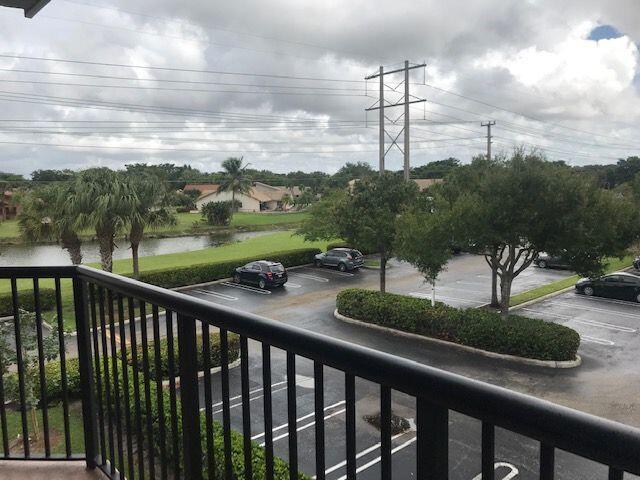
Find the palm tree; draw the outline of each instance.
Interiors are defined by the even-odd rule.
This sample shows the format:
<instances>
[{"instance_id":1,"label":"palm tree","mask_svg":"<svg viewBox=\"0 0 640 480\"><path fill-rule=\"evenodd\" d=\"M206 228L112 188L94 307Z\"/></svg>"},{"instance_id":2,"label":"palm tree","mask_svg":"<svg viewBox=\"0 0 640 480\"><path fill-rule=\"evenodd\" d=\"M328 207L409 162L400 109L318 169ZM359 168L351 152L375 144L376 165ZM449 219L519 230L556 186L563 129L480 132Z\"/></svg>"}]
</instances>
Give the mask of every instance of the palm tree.
<instances>
[{"instance_id":1,"label":"palm tree","mask_svg":"<svg viewBox=\"0 0 640 480\"><path fill-rule=\"evenodd\" d=\"M68 181L57 183L53 183L34 191L23 194L20 199L23 209L19 217L19 227L24 238L31 241L57 240L69 254L72 264L80 264L82 260L82 254L81 250L82 242L78 234L83 227L77 211L72 208L76 204L72 199L75 194L73 182Z\"/></svg>"},{"instance_id":2,"label":"palm tree","mask_svg":"<svg viewBox=\"0 0 640 480\"><path fill-rule=\"evenodd\" d=\"M150 174L128 174L125 180L130 190L135 193L136 201L134 207L129 213L128 223L129 227L129 240L132 252L133 273L135 278L139 278L139 258L138 254L140 242L143 238L145 228L152 228L176 224L176 218L167 208L167 190L164 183L157 176Z\"/></svg>"},{"instance_id":3,"label":"palm tree","mask_svg":"<svg viewBox=\"0 0 640 480\"><path fill-rule=\"evenodd\" d=\"M115 237L127 224L131 213L137 205L137 199L135 194L124 180L123 175L104 167L87 169L79 173L75 181L76 194L73 198L73 210L79 213L78 218L81 223L93 227L98 241L101 260L102 269L111 273L113 261L113 253L115 246Z\"/></svg>"},{"instance_id":4,"label":"palm tree","mask_svg":"<svg viewBox=\"0 0 640 480\"><path fill-rule=\"evenodd\" d=\"M292 197L289 193L285 193L282 197L281 202L284 211L288 210L287 206L293 205L294 202Z\"/></svg>"},{"instance_id":5,"label":"palm tree","mask_svg":"<svg viewBox=\"0 0 640 480\"><path fill-rule=\"evenodd\" d=\"M236 193L246 193L250 191L251 187L251 179L244 175L249 164L242 165L243 157L230 157L223 162L222 166L224 170L224 176L220 186L220 191L231 191L232 195L232 208L234 212L238 210L235 201Z\"/></svg>"}]
</instances>

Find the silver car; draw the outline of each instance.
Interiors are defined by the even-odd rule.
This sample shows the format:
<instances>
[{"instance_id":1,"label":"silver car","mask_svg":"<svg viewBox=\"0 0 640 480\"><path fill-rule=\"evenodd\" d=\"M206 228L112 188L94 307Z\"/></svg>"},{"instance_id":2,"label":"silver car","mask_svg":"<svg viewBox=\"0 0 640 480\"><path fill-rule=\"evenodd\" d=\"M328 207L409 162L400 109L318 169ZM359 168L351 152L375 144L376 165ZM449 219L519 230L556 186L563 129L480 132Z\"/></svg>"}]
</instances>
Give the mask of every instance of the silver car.
<instances>
[{"instance_id":1,"label":"silver car","mask_svg":"<svg viewBox=\"0 0 640 480\"><path fill-rule=\"evenodd\" d=\"M360 251L349 248L334 248L325 253L321 253L315 256L314 264L318 267L327 266L337 267L339 271L353 270L361 267L364 263L364 256Z\"/></svg>"}]
</instances>

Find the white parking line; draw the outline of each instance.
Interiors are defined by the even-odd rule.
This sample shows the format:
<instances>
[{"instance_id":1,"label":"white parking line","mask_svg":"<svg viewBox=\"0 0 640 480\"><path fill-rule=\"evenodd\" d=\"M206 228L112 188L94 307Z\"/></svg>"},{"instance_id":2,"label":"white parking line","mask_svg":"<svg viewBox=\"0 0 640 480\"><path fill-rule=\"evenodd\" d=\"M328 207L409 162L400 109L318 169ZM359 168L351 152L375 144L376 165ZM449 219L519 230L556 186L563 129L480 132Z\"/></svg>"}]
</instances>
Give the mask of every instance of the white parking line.
<instances>
[{"instance_id":1,"label":"white parking line","mask_svg":"<svg viewBox=\"0 0 640 480\"><path fill-rule=\"evenodd\" d=\"M589 296L578 294L572 297L579 301L588 301L595 302L610 303L628 306L628 307L638 309L640 306L636 303L629 301L619 300L600 297L594 296Z\"/></svg>"},{"instance_id":2,"label":"white parking line","mask_svg":"<svg viewBox=\"0 0 640 480\"><path fill-rule=\"evenodd\" d=\"M381 443L377 443L366 449L356 454L356 460L372 452L381 447ZM346 460L340 462L325 470L325 476L345 466L347 462ZM391 437L392 441L402 436L409 434L409 432L402 432ZM315 474L312 479L316 478Z\"/></svg>"},{"instance_id":3,"label":"white parking line","mask_svg":"<svg viewBox=\"0 0 640 480\"><path fill-rule=\"evenodd\" d=\"M509 468L511 470L506 476L501 479L503 480L510 480L514 478L519 475L519 469L512 464L505 462L496 462L494 465L494 470L503 467ZM481 473L472 479L475 480L482 480L482 475Z\"/></svg>"},{"instance_id":4,"label":"white parking line","mask_svg":"<svg viewBox=\"0 0 640 480\"><path fill-rule=\"evenodd\" d=\"M324 411L326 411L346 403L345 401L340 401L326 407L324 407ZM296 419L296 422L300 422L314 416L315 412L311 413L303 416ZM272 429L272 433L283 429L288 427L288 423L286 423ZM257 434L251 437L251 440L256 440L266 435L264 431L263 433Z\"/></svg>"},{"instance_id":5,"label":"white parking line","mask_svg":"<svg viewBox=\"0 0 640 480\"><path fill-rule=\"evenodd\" d=\"M452 287L444 286L437 286L437 289L442 290L448 290L456 292L461 292L461 288ZM464 287L463 293L464 292L475 293L482 294L486 293L486 290L475 290Z\"/></svg>"},{"instance_id":6,"label":"white parking line","mask_svg":"<svg viewBox=\"0 0 640 480\"><path fill-rule=\"evenodd\" d=\"M257 400L264 397L264 393L256 396L248 398L250 402ZM243 405L242 401L232 404L230 404L229 408L231 409L239 407ZM286 386L275 389L272 390L272 394L275 393L285 390L289 387ZM215 414L223 413L223 409L217 409L219 410L215 410L211 413ZM219 402L220 405L222 405L222 402Z\"/></svg>"},{"instance_id":7,"label":"white parking line","mask_svg":"<svg viewBox=\"0 0 640 480\"><path fill-rule=\"evenodd\" d=\"M292 282L288 282L285 284L286 288L300 288L303 287L299 284L297 284Z\"/></svg>"},{"instance_id":8,"label":"white parking line","mask_svg":"<svg viewBox=\"0 0 640 480\"><path fill-rule=\"evenodd\" d=\"M271 389L273 390L275 386L276 387L283 385L287 383L285 379L282 381L271 384ZM263 391L263 387L260 387L249 391L249 395L252 395L259 392ZM229 401L237 400L238 399L242 397L242 395L241 394L233 397L230 397ZM211 405L214 408L221 406L223 402L219 402ZM205 410L204 406L203 408L200 408L200 412ZM259 398L261 397L257 397L255 398Z\"/></svg>"},{"instance_id":9,"label":"white parking line","mask_svg":"<svg viewBox=\"0 0 640 480\"><path fill-rule=\"evenodd\" d=\"M614 346L615 344L614 342L607 340L601 339L594 337L583 335L581 335L581 339L591 343L594 343L602 345L610 346Z\"/></svg>"},{"instance_id":10,"label":"white parking line","mask_svg":"<svg viewBox=\"0 0 640 480\"><path fill-rule=\"evenodd\" d=\"M222 282L219 284L227 287L234 288L235 288L252 292L264 295L270 295L272 292L268 290L264 290L259 288L230 282Z\"/></svg>"},{"instance_id":11,"label":"white parking line","mask_svg":"<svg viewBox=\"0 0 640 480\"><path fill-rule=\"evenodd\" d=\"M456 281L457 284L464 285L482 286L486 286L486 284L482 282L476 282L460 281Z\"/></svg>"},{"instance_id":12,"label":"white parking line","mask_svg":"<svg viewBox=\"0 0 640 480\"><path fill-rule=\"evenodd\" d=\"M346 408L344 408L327 415L322 420L327 420L331 418L339 415L346 412ZM304 430L310 427L315 425L315 420L314 420L299 427L297 427L296 431L299 432ZM287 432L273 438L273 442L289 437L289 432ZM262 447L266 446L264 442L259 445Z\"/></svg>"},{"instance_id":13,"label":"white parking line","mask_svg":"<svg viewBox=\"0 0 640 480\"><path fill-rule=\"evenodd\" d=\"M206 290L202 289L198 289L196 290L192 290L192 292L204 295L215 297L223 300L236 301L238 300L238 298L233 296L220 293Z\"/></svg>"},{"instance_id":14,"label":"white parking line","mask_svg":"<svg viewBox=\"0 0 640 480\"><path fill-rule=\"evenodd\" d=\"M362 465L356 469L356 473L359 473L377 464L381 461L381 456L378 457ZM416 442L416 438L415 436L406 442L396 447L391 450L391 454L394 454L400 451ZM348 476L344 475L337 480L346 480Z\"/></svg>"},{"instance_id":15,"label":"white parking line","mask_svg":"<svg viewBox=\"0 0 640 480\"><path fill-rule=\"evenodd\" d=\"M583 306L576 304L558 301L551 301L548 303L561 306L565 306L575 308L583 310L594 311L603 313L631 318L640 318L640 314L619 312L614 311L606 309L588 306Z\"/></svg>"},{"instance_id":16,"label":"white parking line","mask_svg":"<svg viewBox=\"0 0 640 480\"><path fill-rule=\"evenodd\" d=\"M328 269L322 269L321 271L324 273L328 273L337 275L341 276L352 277L354 276L354 273L348 272L341 272L336 270ZM316 272L319 270L306 267L302 267L306 270L308 270Z\"/></svg>"},{"instance_id":17,"label":"white parking line","mask_svg":"<svg viewBox=\"0 0 640 480\"><path fill-rule=\"evenodd\" d=\"M592 326L629 333L635 333L638 331L630 327L622 326L600 321L585 319L579 319L566 315L548 312L540 312L536 310L527 308L522 308L521 310L545 316L545 315L579 323Z\"/></svg>"},{"instance_id":18,"label":"white parking line","mask_svg":"<svg viewBox=\"0 0 640 480\"><path fill-rule=\"evenodd\" d=\"M327 278L308 274L300 273L295 272L297 273L290 273L289 276L305 278L308 279L324 283L328 283L330 280Z\"/></svg>"}]
</instances>

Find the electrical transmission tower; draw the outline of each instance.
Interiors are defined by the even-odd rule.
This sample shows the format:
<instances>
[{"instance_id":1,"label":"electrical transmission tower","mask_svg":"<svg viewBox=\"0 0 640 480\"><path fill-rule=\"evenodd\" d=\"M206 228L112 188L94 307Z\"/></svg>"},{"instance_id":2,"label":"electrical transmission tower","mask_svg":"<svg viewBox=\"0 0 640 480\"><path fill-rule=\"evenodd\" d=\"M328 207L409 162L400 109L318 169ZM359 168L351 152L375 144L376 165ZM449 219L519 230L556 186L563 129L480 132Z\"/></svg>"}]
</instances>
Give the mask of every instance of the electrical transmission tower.
<instances>
[{"instance_id":1,"label":"electrical transmission tower","mask_svg":"<svg viewBox=\"0 0 640 480\"><path fill-rule=\"evenodd\" d=\"M491 160L491 152L492 138L491 127L497 123L494 121L488 121L486 122L481 122L481 126L483 127L487 127L487 160Z\"/></svg>"},{"instance_id":2,"label":"electrical transmission tower","mask_svg":"<svg viewBox=\"0 0 640 480\"><path fill-rule=\"evenodd\" d=\"M379 170L381 175L385 169L385 158L390 149L394 146L403 153L404 161L404 179L409 181L410 165L410 114L409 110L410 104L426 102L426 100L410 94L409 89L410 85L409 78L410 70L427 67L424 63L410 66L409 61L405 61L403 68L385 71L383 66L379 67L379 72L365 77L365 81L379 77L379 99L372 105L364 110L368 111L379 110ZM385 84L385 76L404 73L403 79L395 87ZM385 120L395 127L402 118L404 120L402 129L396 134L385 129ZM403 113L394 119L386 115L386 110L395 107L404 107ZM392 101L385 99L385 89L402 96ZM402 148L398 143L401 134L404 134L404 143ZM386 136L392 142L386 148L385 141ZM404 92L397 90L404 85Z\"/></svg>"}]
</instances>

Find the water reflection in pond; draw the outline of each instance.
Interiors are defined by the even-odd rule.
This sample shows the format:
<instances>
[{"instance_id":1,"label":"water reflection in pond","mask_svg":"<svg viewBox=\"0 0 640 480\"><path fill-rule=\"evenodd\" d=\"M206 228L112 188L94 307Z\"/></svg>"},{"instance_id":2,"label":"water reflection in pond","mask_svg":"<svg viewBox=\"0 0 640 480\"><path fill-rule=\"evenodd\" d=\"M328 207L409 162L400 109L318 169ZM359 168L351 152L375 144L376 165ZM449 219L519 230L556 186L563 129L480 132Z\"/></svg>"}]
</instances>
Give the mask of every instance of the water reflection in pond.
<instances>
[{"instance_id":1,"label":"water reflection in pond","mask_svg":"<svg viewBox=\"0 0 640 480\"><path fill-rule=\"evenodd\" d=\"M250 238L275 233L271 231L260 231L258 232L222 232L213 234L197 236L185 236L169 238L152 238L144 239L140 245L139 256L148 256L197 250L213 247ZM12 245L0 246L0 266L27 266L50 265L65 265L71 263L67 252L58 245ZM82 249L84 263L95 262L100 260L97 242L84 242ZM121 239L116 241L117 247L114 252L114 259L130 258L131 252L127 240Z\"/></svg>"}]
</instances>

